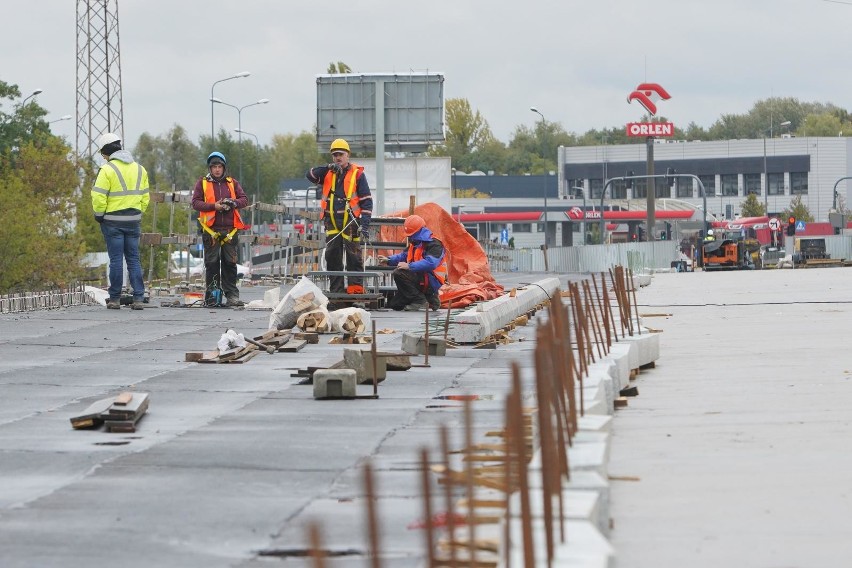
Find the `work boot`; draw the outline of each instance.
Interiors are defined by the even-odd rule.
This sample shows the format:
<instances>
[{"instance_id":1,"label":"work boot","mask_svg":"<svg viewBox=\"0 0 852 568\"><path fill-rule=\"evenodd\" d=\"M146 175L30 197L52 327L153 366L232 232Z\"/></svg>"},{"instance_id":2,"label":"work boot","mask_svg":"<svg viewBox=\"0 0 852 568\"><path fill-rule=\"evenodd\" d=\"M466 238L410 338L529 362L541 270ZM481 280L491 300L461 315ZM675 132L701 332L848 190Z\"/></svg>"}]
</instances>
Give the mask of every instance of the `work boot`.
<instances>
[{"instance_id":1,"label":"work boot","mask_svg":"<svg viewBox=\"0 0 852 568\"><path fill-rule=\"evenodd\" d=\"M421 301L417 302L414 302L405 306L404 311L418 311L428 309L429 304L425 301Z\"/></svg>"},{"instance_id":2,"label":"work boot","mask_svg":"<svg viewBox=\"0 0 852 568\"><path fill-rule=\"evenodd\" d=\"M226 304L227 307L241 307L245 305L245 303L237 297L232 297L227 299Z\"/></svg>"},{"instance_id":3,"label":"work boot","mask_svg":"<svg viewBox=\"0 0 852 568\"><path fill-rule=\"evenodd\" d=\"M134 310L143 310L144 308L143 301L141 300L134 300L132 304L131 305L131 309Z\"/></svg>"},{"instance_id":4,"label":"work boot","mask_svg":"<svg viewBox=\"0 0 852 568\"><path fill-rule=\"evenodd\" d=\"M437 311L441 306L440 297L436 294L432 294L427 296L427 300L430 308L434 311Z\"/></svg>"},{"instance_id":5,"label":"work boot","mask_svg":"<svg viewBox=\"0 0 852 568\"><path fill-rule=\"evenodd\" d=\"M109 299L107 302L106 307L109 309L119 309L121 308L120 301L119 299Z\"/></svg>"}]
</instances>

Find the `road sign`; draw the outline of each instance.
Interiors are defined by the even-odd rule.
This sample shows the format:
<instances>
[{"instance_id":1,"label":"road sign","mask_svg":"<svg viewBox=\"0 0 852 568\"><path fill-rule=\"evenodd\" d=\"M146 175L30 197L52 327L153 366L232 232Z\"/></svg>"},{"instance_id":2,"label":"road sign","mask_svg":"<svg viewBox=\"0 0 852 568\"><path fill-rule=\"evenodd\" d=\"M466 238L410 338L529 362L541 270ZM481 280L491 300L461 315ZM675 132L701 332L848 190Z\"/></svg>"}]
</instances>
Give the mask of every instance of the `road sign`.
<instances>
[{"instance_id":1,"label":"road sign","mask_svg":"<svg viewBox=\"0 0 852 568\"><path fill-rule=\"evenodd\" d=\"M776 231L780 230L781 226L781 223L779 219L774 217L769 219L769 226L771 230Z\"/></svg>"},{"instance_id":2,"label":"road sign","mask_svg":"<svg viewBox=\"0 0 852 568\"><path fill-rule=\"evenodd\" d=\"M796 232L804 232L806 228L806 223L803 221L797 221L796 224L795 228Z\"/></svg>"}]
</instances>

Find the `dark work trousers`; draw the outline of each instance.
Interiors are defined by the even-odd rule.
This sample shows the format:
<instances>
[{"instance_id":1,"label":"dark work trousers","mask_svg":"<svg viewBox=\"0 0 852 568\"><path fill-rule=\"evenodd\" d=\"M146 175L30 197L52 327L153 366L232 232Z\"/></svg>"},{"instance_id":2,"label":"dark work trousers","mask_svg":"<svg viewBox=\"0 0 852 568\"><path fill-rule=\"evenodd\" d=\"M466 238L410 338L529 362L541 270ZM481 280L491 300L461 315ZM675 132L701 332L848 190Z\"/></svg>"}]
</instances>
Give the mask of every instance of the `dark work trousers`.
<instances>
[{"instance_id":1,"label":"dark work trousers","mask_svg":"<svg viewBox=\"0 0 852 568\"><path fill-rule=\"evenodd\" d=\"M227 299L239 299L239 292L237 285L238 234L234 234L230 241L222 245L209 234L205 232L202 236L204 251L206 289L205 302L212 300L212 291L218 284Z\"/></svg>"},{"instance_id":2,"label":"dark work trousers","mask_svg":"<svg viewBox=\"0 0 852 568\"><path fill-rule=\"evenodd\" d=\"M344 239L341 233L327 237L326 251L325 253L326 269L330 271L363 272L362 243L358 241ZM330 293L345 293L346 289L343 276L331 276L330 280ZM363 278L354 276L348 276L348 285L362 285ZM357 228L353 222L347 229L347 234L358 234ZM345 257L345 269L344 266L344 255ZM350 227L355 229L350 231Z\"/></svg>"},{"instance_id":3,"label":"dark work trousers","mask_svg":"<svg viewBox=\"0 0 852 568\"><path fill-rule=\"evenodd\" d=\"M393 278L397 288L395 295L388 304L388 307L394 310L402 310L406 306L413 303L422 303L427 301L429 296L434 296L434 293L425 281L425 275L421 272L414 272L410 270L397 268L392 273Z\"/></svg>"}]
</instances>

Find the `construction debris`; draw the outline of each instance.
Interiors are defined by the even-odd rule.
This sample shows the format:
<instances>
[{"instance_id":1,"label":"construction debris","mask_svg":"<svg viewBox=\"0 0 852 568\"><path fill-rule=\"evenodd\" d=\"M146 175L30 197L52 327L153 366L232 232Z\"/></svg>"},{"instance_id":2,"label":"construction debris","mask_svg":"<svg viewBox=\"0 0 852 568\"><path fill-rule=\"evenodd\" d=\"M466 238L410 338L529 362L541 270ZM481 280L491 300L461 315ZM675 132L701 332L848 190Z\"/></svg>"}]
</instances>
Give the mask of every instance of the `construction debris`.
<instances>
[{"instance_id":1,"label":"construction debris","mask_svg":"<svg viewBox=\"0 0 852 568\"><path fill-rule=\"evenodd\" d=\"M117 396L98 400L91 405L79 415L69 418L73 429L94 429L104 425L109 432L131 433L136 431L136 424L147 411L149 404L149 393L142 393L124 392Z\"/></svg>"},{"instance_id":2,"label":"construction debris","mask_svg":"<svg viewBox=\"0 0 852 568\"><path fill-rule=\"evenodd\" d=\"M238 345L237 341L229 341L225 350L219 349L209 352L187 352L184 359L189 362L210 363L233 363L238 364L247 362L257 355L261 350L266 351L269 355L278 352L295 352L300 350L309 342L303 339L295 340L292 333L275 330L270 330L261 335L251 339L245 337L241 334L234 334L242 339L243 346ZM233 329L228 331L233 333Z\"/></svg>"}]
</instances>

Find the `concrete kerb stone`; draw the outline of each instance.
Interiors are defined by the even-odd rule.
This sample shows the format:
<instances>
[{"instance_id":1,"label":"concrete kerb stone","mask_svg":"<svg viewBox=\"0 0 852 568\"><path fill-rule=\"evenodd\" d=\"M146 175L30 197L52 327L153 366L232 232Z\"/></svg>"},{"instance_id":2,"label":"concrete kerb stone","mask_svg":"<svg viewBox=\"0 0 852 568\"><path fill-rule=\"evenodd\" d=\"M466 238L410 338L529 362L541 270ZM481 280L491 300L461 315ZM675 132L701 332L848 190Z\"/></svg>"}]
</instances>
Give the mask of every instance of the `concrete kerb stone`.
<instances>
[{"instance_id":1,"label":"concrete kerb stone","mask_svg":"<svg viewBox=\"0 0 852 568\"><path fill-rule=\"evenodd\" d=\"M537 305L549 301L560 285L559 278L547 278L517 290L514 297L507 294L493 300L478 304L456 315L447 335L455 342L464 344L471 343L480 343L517 318L533 310Z\"/></svg>"},{"instance_id":2,"label":"concrete kerb stone","mask_svg":"<svg viewBox=\"0 0 852 568\"><path fill-rule=\"evenodd\" d=\"M357 372L352 369L320 369L314 372L313 379L313 395L315 399L333 397L356 397Z\"/></svg>"},{"instance_id":3,"label":"concrete kerb stone","mask_svg":"<svg viewBox=\"0 0 852 568\"><path fill-rule=\"evenodd\" d=\"M615 390L619 391L629 385L630 373L633 367L630 366L630 354L632 343L624 343L614 342L611 347L609 352L604 359L612 362L616 367L612 375L614 379ZM638 356L636 360L638 364Z\"/></svg>"},{"instance_id":4,"label":"concrete kerb stone","mask_svg":"<svg viewBox=\"0 0 852 568\"><path fill-rule=\"evenodd\" d=\"M401 349L407 353L421 355L425 355L426 351L426 342L423 334L408 332L404 332L402 336L402 344ZM429 352L430 356L445 356L447 353L447 342L442 338L429 336Z\"/></svg>"},{"instance_id":5,"label":"concrete kerb stone","mask_svg":"<svg viewBox=\"0 0 852 568\"><path fill-rule=\"evenodd\" d=\"M611 568L615 566L615 551L609 542L592 522L585 521L566 520L565 525L566 543L560 543L557 529L556 542L553 567L568 566L582 568ZM512 566L524 566L524 557L522 535L522 527L520 519L512 519L510 526L512 547L510 553ZM546 566L546 543L544 537L544 521L533 519L534 548L536 564L540 566ZM508 564L502 560L497 567L503 567ZM483 531L483 538L489 535ZM479 530L476 535L479 539ZM503 527L498 528L503 531Z\"/></svg>"},{"instance_id":6,"label":"concrete kerb stone","mask_svg":"<svg viewBox=\"0 0 852 568\"><path fill-rule=\"evenodd\" d=\"M343 357L345 366L350 369L355 370L358 384L372 383L373 377L373 363L370 350L348 348L344 348L344 352ZM378 381L383 381L387 376L387 359L383 357L376 357L376 377Z\"/></svg>"},{"instance_id":7,"label":"concrete kerb stone","mask_svg":"<svg viewBox=\"0 0 852 568\"><path fill-rule=\"evenodd\" d=\"M656 361L660 355L660 343L659 334L647 332L640 335L627 336L620 339L620 342L634 345L634 349L631 349L631 355L635 349L636 355L636 366L632 368L638 368Z\"/></svg>"}]
</instances>

